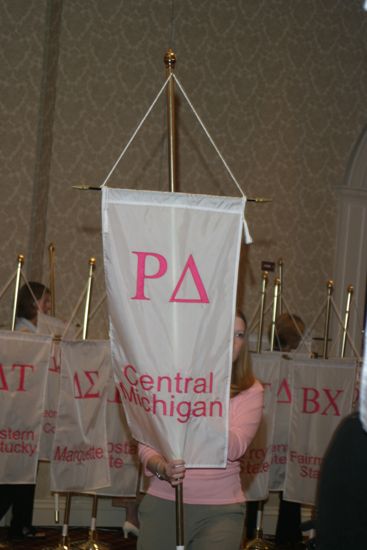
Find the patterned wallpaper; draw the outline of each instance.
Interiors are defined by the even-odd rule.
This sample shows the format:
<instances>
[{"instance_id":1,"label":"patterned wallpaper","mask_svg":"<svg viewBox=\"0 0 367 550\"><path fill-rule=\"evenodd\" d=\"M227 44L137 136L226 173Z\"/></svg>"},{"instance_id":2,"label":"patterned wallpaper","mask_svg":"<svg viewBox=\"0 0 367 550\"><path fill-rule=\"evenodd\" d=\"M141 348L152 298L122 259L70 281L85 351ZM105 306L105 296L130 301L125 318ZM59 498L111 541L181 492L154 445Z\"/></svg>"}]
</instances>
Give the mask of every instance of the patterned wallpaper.
<instances>
[{"instance_id":1,"label":"patterned wallpaper","mask_svg":"<svg viewBox=\"0 0 367 550\"><path fill-rule=\"evenodd\" d=\"M100 185L163 84L165 76L163 55L170 46L177 54L176 74L198 113L247 196L271 198L272 202L262 205L248 204L246 213L255 244L243 248L239 289L240 298L250 319L259 301L262 260L284 260L284 294L288 307L311 324L326 294L326 280L332 276L335 251L336 187L342 184L350 154L366 122L367 75L366 70L367 15L362 12L362 0L175 0L69 0L60 1L62 8L60 28L54 37L59 43L55 109L53 123L51 164L48 179L48 205L44 212L46 233L38 238L55 244L57 259L57 313L68 318L87 280L89 256L97 257L94 299L97 303L104 293L100 216L100 193L73 190L72 185L84 183ZM35 160L37 156L37 120L41 90L47 1L5 0L0 4L2 77L0 100L2 121L1 170L4 200L0 222L3 244L0 283L1 287L15 268L16 255L22 247L26 254L36 248L36 236L28 243ZM178 93L177 103L179 188L180 192L238 195L237 190L183 97ZM110 185L142 189L169 190L167 170L166 103L163 96L109 181ZM108 327L103 305L90 326L90 336L104 336ZM43 264L43 279L47 282L48 258L46 249ZM268 293L273 291L272 276Z\"/></svg>"}]
</instances>

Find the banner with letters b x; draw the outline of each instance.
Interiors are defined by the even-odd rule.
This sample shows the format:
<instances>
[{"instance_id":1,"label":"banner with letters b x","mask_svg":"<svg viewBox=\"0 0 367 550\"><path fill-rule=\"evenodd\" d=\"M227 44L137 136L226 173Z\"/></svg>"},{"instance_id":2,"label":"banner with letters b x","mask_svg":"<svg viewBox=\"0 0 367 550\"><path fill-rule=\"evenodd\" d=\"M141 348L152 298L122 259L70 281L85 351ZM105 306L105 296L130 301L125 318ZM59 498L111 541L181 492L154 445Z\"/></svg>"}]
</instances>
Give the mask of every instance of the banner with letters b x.
<instances>
[{"instance_id":1,"label":"banner with letters b x","mask_svg":"<svg viewBox=\"0 0 367 550\"><path fill-rule=\"evenodd\" d=\"M245 199L103 188L102 212L104 261L110 321L110 335L113 369L132 434L137 440L149 445L169 458L184 458L188 466L225 467L227 452L227 421L237 278Z\"/></svg>"}]
</instances>

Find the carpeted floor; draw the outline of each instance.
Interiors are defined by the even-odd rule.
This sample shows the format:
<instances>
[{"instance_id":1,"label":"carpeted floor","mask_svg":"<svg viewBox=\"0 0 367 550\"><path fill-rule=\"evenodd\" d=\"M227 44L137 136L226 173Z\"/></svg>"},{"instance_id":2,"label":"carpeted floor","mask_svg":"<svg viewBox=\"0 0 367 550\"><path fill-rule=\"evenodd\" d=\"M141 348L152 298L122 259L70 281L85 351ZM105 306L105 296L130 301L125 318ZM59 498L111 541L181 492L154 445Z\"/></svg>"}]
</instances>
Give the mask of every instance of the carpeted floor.
<instances>
[{"instance_id":1,"label":"carpeted floor","mask_svg":"<svg viewBox=\"0 0 367 550\"><path fill-rule=\"evenodd\" d=\"M28 550L32 549L39 550L97 550L97 546L101 550L136 550L136 539L124 539L122 529L102 528L97 528L97 533L96 546L93 546L93 540L89 540L90 544L87 546L88 538L88 530L85 528L70 528L69 535L69 540L67 546L63 546L63 540L61 534L61 527L53 528L41 528L46 534L46 538L32 540L28 539L13 541L7 539L7 528L0 528L0 549L19 550Z\"/></svg>"}]
</instances>

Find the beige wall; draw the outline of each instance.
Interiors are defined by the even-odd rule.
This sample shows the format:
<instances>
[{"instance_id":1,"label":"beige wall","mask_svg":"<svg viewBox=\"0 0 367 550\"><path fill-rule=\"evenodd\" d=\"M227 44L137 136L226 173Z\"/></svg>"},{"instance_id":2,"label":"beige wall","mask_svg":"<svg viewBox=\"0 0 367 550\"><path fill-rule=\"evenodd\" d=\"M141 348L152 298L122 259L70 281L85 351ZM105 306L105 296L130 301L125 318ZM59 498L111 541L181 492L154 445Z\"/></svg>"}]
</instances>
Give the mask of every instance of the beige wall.
<instances>
[{"instance_id":1,"label":"beige wall","mask_svg":"<svg viewBox=\"0 0 367 550\"><path fill-rule=\"evenodd\" d=\"M57 256L57 314L67 319L86 282L89 256L97 256L95 302L104 292L99 204L100 193L75 191L71 185L83 183L98 185L102 182L164 82L163 54L172 45L177 55L176 74L247 196L271 197L272 202L265 205L248 204L247 217L255 241L243 258L239 290L250 318L259 300L261 260L284 259L285 297L288 305L310 324L326 295L325 282L332 276L336 230L336 188L343 180L350 154L366 122L367 80L365 50L367 31L367 14L362 13L362 0L337 1L301 0L176 0L173 26L170 0L4 0L0 3L1 79L0 107L2 140L0 172L2 187L0 230L3 256L0 266L0 289L15 269L17 252L24 252L29 276L48 280L47 243L54 242ZM179 190L185 192L236 195L237 190L182 97L178 98ZM165 121L165 101L163 97L109 182L113 186L168 190ZM105 311L91 323L90 336L105 336L107 327ZM0 323L8 322L11 298L7 295L2 301Z\"/></svg>"}]
</instances>

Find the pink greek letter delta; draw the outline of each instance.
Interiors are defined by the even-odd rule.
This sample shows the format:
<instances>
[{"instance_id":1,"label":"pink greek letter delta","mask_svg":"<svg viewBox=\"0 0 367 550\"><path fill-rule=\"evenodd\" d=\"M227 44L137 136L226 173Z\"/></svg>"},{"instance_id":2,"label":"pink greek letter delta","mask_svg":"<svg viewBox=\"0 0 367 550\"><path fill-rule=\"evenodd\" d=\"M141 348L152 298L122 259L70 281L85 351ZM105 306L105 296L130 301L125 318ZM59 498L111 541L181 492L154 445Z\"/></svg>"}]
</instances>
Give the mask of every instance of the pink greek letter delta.
<instances>
[{"instance_id":1,"label":"pink greek letter delta","mask_svg":"<svg viewBox=\"0 0 367 550\"><path fill-rule=\"evenodd\" d=\"M191 253L187 260L181 275L175 288L174 289L172 294L168 301L170 302L193 303L209 303L209 298L200 275L196 263ZM135 295L130 299L137 300L150 300L150 298L145 295L145 279L157 279L162 277L166 274L168 265L166 258L160 254L152 252L145 252L133 251L132 253L137 255L137 265L136 288ZM189 270L196 287L198 294L198 298L177 298L177 295ZM149 255L158 261L157 271L148 275L146 272L146 260Z\"/></svg>"}]
</instances>

